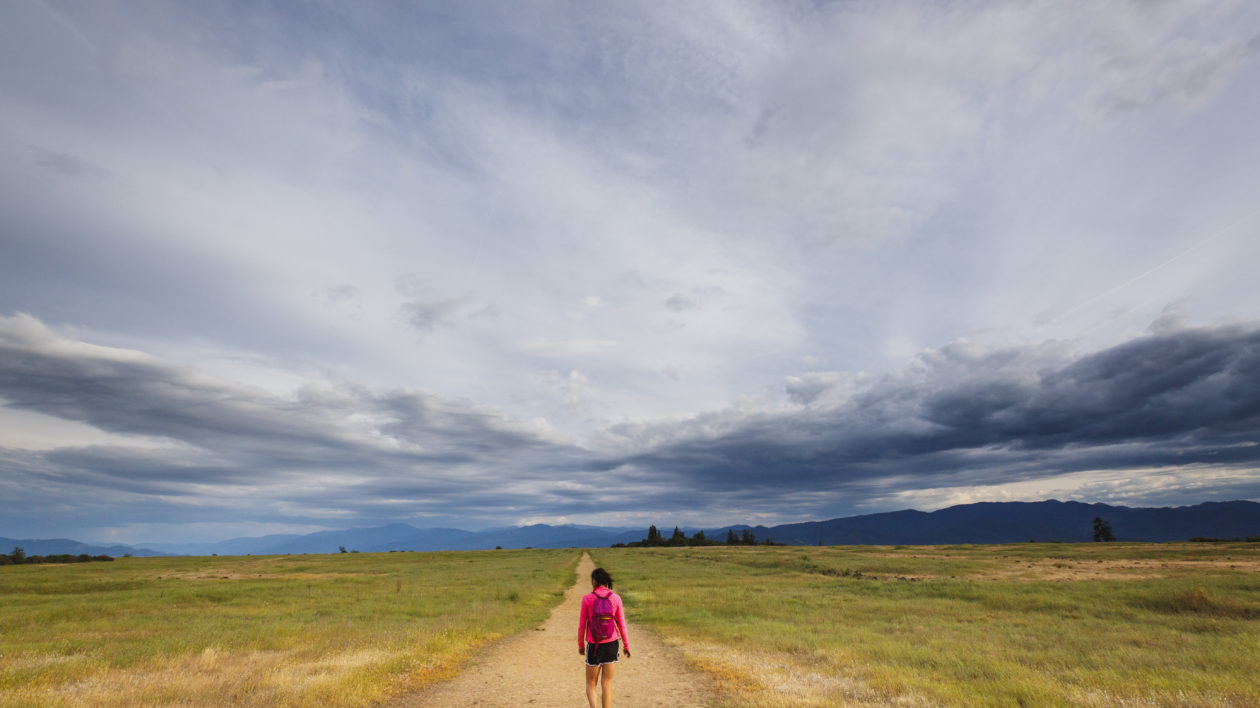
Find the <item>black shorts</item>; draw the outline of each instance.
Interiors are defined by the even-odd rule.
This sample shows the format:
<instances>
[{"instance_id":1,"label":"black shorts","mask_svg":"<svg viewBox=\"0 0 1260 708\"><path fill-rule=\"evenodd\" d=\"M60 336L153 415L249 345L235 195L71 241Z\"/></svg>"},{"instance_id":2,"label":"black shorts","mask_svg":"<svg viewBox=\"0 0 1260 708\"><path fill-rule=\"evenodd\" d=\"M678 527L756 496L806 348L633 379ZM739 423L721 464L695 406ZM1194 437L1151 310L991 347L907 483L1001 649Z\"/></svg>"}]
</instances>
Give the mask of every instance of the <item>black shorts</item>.
<instances>
[{"instance_id":1,"label":"black shorts","mask_svg":"<svg viewBox=\"0 0 1260 708\"><path fill-rule=\"evenodd\" d=\"M610 663L617 663L619 655L619 640L612 641L599 644L587 643L586 648L586 657L585 661L586 665L594 667Z\"/></svg>"}]
</instances>

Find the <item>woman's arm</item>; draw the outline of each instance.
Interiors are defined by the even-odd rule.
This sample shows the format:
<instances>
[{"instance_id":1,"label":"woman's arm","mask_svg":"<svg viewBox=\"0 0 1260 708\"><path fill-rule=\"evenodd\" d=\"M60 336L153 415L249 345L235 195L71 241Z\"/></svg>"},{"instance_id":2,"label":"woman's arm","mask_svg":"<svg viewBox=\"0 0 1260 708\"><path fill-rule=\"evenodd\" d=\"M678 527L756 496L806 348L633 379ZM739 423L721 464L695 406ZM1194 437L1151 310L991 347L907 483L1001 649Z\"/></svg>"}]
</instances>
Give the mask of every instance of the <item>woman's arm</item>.
<instances>
[{"instance_id":1,"label":"woman's arm","mask_svg":"<svg viewBox=\"0 0 1260 708\"><path fill-rule=\"evenodd\" d=\"M630 650L624 615L624 607L619 595L615 613L615 621L622 640L622 644L626 652L626 656L630 656Z\"/></svg>"},{"instance_id":2,"label":"woman's arm","mask_svg":"<svg viewBox=\"0 0 1260 708\"><path fill-rule=\"evenodd\" d=\"M587 619L589 614L588 607L587 597L583 596L579 614L578 637L578 643L579 653L585 655L585 651L587 626Z\"/></svg>"}]
</instances>

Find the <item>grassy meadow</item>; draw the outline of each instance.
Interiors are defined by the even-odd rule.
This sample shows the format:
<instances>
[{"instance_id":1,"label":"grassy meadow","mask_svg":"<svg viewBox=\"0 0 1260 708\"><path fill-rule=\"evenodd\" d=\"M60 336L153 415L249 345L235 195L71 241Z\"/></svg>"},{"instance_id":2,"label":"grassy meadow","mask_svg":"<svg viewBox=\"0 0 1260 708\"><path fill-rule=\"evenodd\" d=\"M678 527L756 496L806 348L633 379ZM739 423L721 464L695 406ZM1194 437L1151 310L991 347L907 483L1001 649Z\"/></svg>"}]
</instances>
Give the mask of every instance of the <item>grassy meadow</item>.
<instances>
[{"instance_id":1,"label":"grassy meadow","mask_svg":"<svg viewBox=\"0 0 1260 708\"><path fill-rule=\"evenodd\" d=\"M1260 544L1150 544L1096 543L912 547L732 547L593 550L594 561L612 571L631 621L648 625L668 642L682 648L689 662L719 680L730 706L1260 706Z\"/></svg>"},{"instance_id":2,"label":"grassy meadow","mask_svg":"<svg viewBox=\"0 0 1260 708\"><path fill-rule=\"evenodd\" d=\"M591 556L613 573L632 621L648 625L718 682L730 706L1260 706L1260 544L1107 544L905 547L738 547L594 549ZM291 705L368 706L454 674L475 648L499 636L536 626L562 598L580 554L572 550L120 559L112 563L0 567L0 706Z\"/></svg>"},{"instance_id":3,"label":"grassy meadow","mask_svg":"<svg viewBox=\"0 0 1260 708\"><path fill-rule=\"evenodd\" d=\"M490 640L540 624L572 583L579 553L572 550L486 551L482 552L341 554L329 555L168 558L123 558L111 563L6 566L0 569L0 706L144 706L149 705L364 706L453 674L474 648Z\"/></svg>"}]
</instances>

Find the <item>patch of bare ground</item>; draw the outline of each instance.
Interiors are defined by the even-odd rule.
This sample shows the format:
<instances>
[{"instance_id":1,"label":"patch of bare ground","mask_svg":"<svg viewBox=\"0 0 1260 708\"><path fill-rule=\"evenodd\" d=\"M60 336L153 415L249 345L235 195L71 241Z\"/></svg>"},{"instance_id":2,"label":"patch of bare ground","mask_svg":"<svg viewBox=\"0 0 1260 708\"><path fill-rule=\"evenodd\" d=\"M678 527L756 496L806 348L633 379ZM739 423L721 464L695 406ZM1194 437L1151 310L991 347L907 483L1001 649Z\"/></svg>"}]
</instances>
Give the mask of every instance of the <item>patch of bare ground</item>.
<instances>
[{"instance_id":1,"label":"patch of bare ground","mask_svg":"<svg viewBox=\"0 0 1260 708\"><path fill-rule=\"evenodd\" d=\"M722 705L745 706L752 708L815 708L843 706L847 708L923 708L940 705L928 699L904 693L904 689L883 691L867 682L851 675L833 661L819 657L816 663L819 670L813 671L802 667L801 657L772 652L733 648L698 639L671 638L665 641L685 654L688 664L701 670L714 679L726 700Z\"/></svg>"},{"instance_id":2,"label":"patch of bare ground","mask_svg":"<svg viewBox=\"0 0 1260 708\"><path fill-rule=\"evenodd\" d=\"M1009 566L977 574L974 578L1010 581L1095 581L1152 579L1193 571L1228 570L1260 573L1260 559L1248 558L1239 560L1221 559L1122 560L1118 561L1104 560L1015 560Z\"/></svg>"},{"instance_id":3,"label":"patch of bare ground","mask_svg":"<svg viewBox=\"0 0 1260 708\"><path fill-rule=\"evenodd\" d=\"M548 706L586 706L583 657L577 652L577 621L582 596L590 591L590 574L595 565L586 554L577 567L577 580L545 623L534 630L497 641L479 651L469 667L451 680L441 682L386 704L395 708L438 708ZM719 694L710 676L689 666L682 652L632 622L627 623L633 657L622 655L614 674L614 703L618 708L696 706L718 705Z\"/></svg>"}]
</instances>

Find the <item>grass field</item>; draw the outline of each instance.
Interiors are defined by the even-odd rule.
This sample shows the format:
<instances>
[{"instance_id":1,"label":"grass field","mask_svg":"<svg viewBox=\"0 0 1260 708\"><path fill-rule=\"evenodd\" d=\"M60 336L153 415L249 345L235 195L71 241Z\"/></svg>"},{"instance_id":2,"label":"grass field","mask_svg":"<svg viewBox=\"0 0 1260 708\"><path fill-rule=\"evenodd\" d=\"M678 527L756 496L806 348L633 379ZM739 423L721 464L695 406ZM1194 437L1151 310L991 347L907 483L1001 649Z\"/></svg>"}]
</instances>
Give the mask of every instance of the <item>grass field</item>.
<instances>
[{"instance_id":1,"label":"grass field","mask_svg":"<svg viewBox=\"0 0 1260 708\"><path fill-rule=\"evenodd\" d=\"M0 706L143 706L147 705L350 706L369 704L452 674L475 647L504 633L514 633L541 622L571 584L579 553L570 549L449 553L401 553L255 557L131 558L108 563L0 567Z\"/></svg>"},{"instance_id":2,"label":"grass field","mask_svg":"<svg viewBox=\"0 0 1260 708\"><path fill-rule=\"evenodd\" d=\"M1169 545L1111 543L912 547L811 547L600 549L591 552L596 562L612 571L632 621L648 624L669 642L683 648L689 661L718 679L733 706L1260 706L1260 547L1256 544L1199 544Z\"/></svg>"},{"instance_id":3,"label":"grass field","mask_svg":"<svg viewBox=\"0 0 1260 708\"><path fill-rule=\"evenodd\" d=\"M1260 547L1255 544L1112 544L986 546L594 549L595 561L613 571L632 620L649 625L720 682L730 706L1260 706ZM108 563L0 567L0 706L289 705L368 705L453 674L474 648L502 634L520 631L541 622L571 584L577 551L534 550L455 553L410 553L208 558L131 558Z\"/></svg>"}]
</instances>

